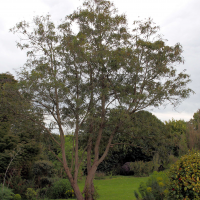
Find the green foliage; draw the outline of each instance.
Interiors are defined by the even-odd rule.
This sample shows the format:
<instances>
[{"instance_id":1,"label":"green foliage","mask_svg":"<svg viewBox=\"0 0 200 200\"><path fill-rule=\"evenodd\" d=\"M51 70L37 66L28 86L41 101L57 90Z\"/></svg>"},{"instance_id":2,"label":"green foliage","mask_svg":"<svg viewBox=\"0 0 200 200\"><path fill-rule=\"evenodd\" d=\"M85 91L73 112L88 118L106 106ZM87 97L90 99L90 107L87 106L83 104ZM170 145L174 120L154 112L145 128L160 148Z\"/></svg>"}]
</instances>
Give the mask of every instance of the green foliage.
<instances>
[{"instance_id":1,"label":"green foliage","mask_svg":"<svg viewBox=\"0 0 200 200\"><path fill-rule=\"evenodd\" d=\"M65 193L66 198L71 198L75 197L74 190L72 188L71 190L67 190Z\"/></svg>"},{"instance_id":2,"label":"green foliage","mask_svg":"<svg viewBox=\"0 0 200 200\"><path fill-rule=\"evenodd\" d=\"M136 162L131 162L130 165L130 172L131 170L134 174L134 176L149 176L149 174L153 172L154 166L154 165L153 161L146 162L140 161L134 161Z\"/></svg>"},{"instance_id":3,"label":"green foliage","mask_svg":"<svg viewBox=\"0 0 200 200\"><path fill-rule=\"evenodd\" d=\"M165 123L167 131L169 134L170 141L169 146L170 152L171 154L176 156L177 157L186 154L188 150L187 143L187 137L186 133L187 129L187 123L183 120L177 120L171 119L173 120L166 121Z\"/></svg>"},{"instance_id":4,"label":"green foliage","mask_svg":"<svg viewBox=\"0 0 200 200\"><path fill-rule=\"evenodd\" d=\"M72 174L74 174L75 167L74 165L74 161L72 157L72 155L74 152L74 145L75 139L74 141L74 136L73 134L71 135L66 135L65 138L65 147L66 157L68 164L71 168L72 170ZM86 157L86 153L84 151L82 147L80 147L78 153L78 158L83 160L82 161L80 164L78 175L78 180L81 180L83 177L83 171L85 168ZM59 166L62 170L63 168L60 162L57 161L53 163L59 168ZM58 156L61 160L62 158L62 154L63 153L59 152Z\"/></svg>"},{"instance_id":5,"label":"green foliage","mask_svg":"<svg viewBox=\"0 0 200 200\"><path fill-rule=\"evenodd\" d=\"M199 199L200 197L200 152L198 151L190 151L189 153L181 157L175 164L171 166L169 173L169 177L170 181L169 186L169 197L172 199L184 199L184 198L192 200L195 199Z\"/></svg>"},{"instance_id":6,"label":"green foliage","mask_svg":"<svg viewBox=\"0 0 200 200\"><path fill-rule=\"evenodd\" d=\"M26 194L26 198L29 200L36 200L37 194L37 192L32 188L27 188Z\"/></svg>"},{"instance_id":7,"label":"green foliage","mask_svg":"<svg viewBox=\"0 0 200 200\"><path fill-rule=\"evenodd\" d=\"M52 199L67 198L67 194L68 195L66 192L72 189L71 185L68 179L61 179L53 183L53 185L48 189L47 193L48 197Z\"/></svg>"},{"instance_id":8,"label":"green foliage","mask_svg":"<svg viewBox=\"0 0 200 200\"><path fill-rule=\"evenodd\" d=\"M144 21L135 21L133 31L129 32L126 16L117 14L117 11L114 6L110 1L100 0L85 0L82 7L65 18L65 21L61 24L57 28L51 20L49 15L45 17L35 17L30 29L29 23L24 21L17 24L12 30L15 33L20 33L22 40L16 45L23 50L27 50L28 59L23 69L19 74L22 94L33 103L34 108L40 110L47 116L52 115L50 126L44 126L42 122L37 124L45 128L50 134L59 128L62 151L64 148L64 125L75 127L75 151L72 161L76 161L75 167L77 171L80 159L78 155L80 137L84 136L86 141L83 146L86 147L88 155L87 169L88 173L88 182L93 179L89 177L94 177L95 170L90 170L91 167L94 168L102 162L106 156L112 141L114 135L120 133L120 127L123 131L122 125L130 118L132 114L151 106L158 107L168 101L176 106L183 99L187 98L192 91L187 85L190 81L189 75L184 72L177 73L175 66L178 63L183 63L182 52L182 46L178 43L173 46L168 46L165 41L158 32L159 27L154 24L151 19ZM148 140L153 143L154 139L150 138L155 136L152 131ZM162 147L158 138L154 137L155 139L154 147L157 142ZM73 33L73 25L77 26L77 32ZM77 188L76 192L81 197L80 191ZM65 158L64 151L63 150L62 157ZM67 165L64 159L63 162L66 167ZM148 145L145 151L148 152ZM79 173L74 173L75 177ZM141 140L139 144L143 144Z\"/></svg>"},{"instance_id":9,"label":"green foliage","mask_svg":"<svg viewBox=\"0 0 200 200\"><path fill-rule=\"evenodd\" d=\"M36 177L47 176L49 177L53 176L54 172L53 165L50 161L44 160L40 160L36 161L33 165L32 170L34 174Z\"/></svg>"},{"instance_id":10,"label":"green foliage","mask_svg":"<svg viewBox=\"0 0 200 200\"><path fill-rule=\"evenodd\" d=\"M39 160L37 161L33 164L32 171L34 175L36 181L37 187L44 187L52 182L51 181L49 178L54 176L55 174L55 172L53 164L51 161L43 160Z\"/></svg>"},{"instance_id":11,"label":"green foliage","mask_svg":"<svg viewBox=\"0 0 200 200\"><path fill-rule=\"evenodd\" d=\"M23 96L20 92L18 83L11 74L7 73L5 74L0 74L0 81L1 85L0 90L0 151L0 174L2 175L0 180L3 182L2 177L5 177L5 184L9 185L13 189L14 193L18 193L22 195L25 191L27 187L25 184L26 180L30 178L30 171L32 162L34 161L40 152L39 134L41 133L41 128L37 126L34 120L40 121L42 118L42 116L38 114L36 110L33 110L30 101Z\"/></svg>"},{"instance_id":12,"label":"green foliage","mask_svg":"<svg viewBox=\"0 0 200 200\"><path fill-rule=\"evenodd\" d=\"M199 129L200 119L200 109L198 109L197 112L196 111L193 115L193 118L188 122L193 125L194 129L197 130Z\"/></svg>"},{"instance_id":13,"label":"green foliage","mask_svg":"<svg viewBox=\"0 0 200 200\"><path fill-rule=\"evenodd\" d=\"M0 199L3 200L12 200L14 195L13 190L9 188L8 189L5 185L4 188L2 184L0 184Z\"/></svg>"},{"instance_id":14,"label":"green foliage","mask_svg":"<svg viewBox=\"0 0 200 200\"><path fill-rule=\"evenodd\" d=\"M148 179L146 183L142 182L139 187L139 191L142 197L142 200L164 200L168 193L167 185L168 187L168 181L169 181L167 176L165 172L157 172L155 171ZM137 199L141 199L140 198L138 194L137 191L134 191L135 195Z\"/></svg>"},{"instance_id":15,"label":"green foliage","mask_svg":"<svg viewBox=\"0 0 200 200\"><path fill-rule=\"evenodd\" d=\"M19 194L15 194L14 198L12 199L15 200L21 200L21 195Z\"/></svg>"},{"instance_id":16,"label":"green foliage","mask_svg":"<svg viewBox=\"0 0 200 200\"><path fill-rule=\"evenodd\" d=\"M199 110L195 113L194 113L193 117L187 124L187 129L186 134L187 140L187 144L190 150L194 149L199 150L200 150L200 144L199 146L200 140L200 110Z\"/></svg>"},{"instance_id":17,"label":"green foliage","mask_svg":"<svg viewBox=\"0 0 200 200\"><path fill-rule=\"evenodd\" d=\"M154 163L154 167L155 171L162 162L166 162L168 153L170 151L169 147L171 143L170 136L169 132L164 123L151 113L147 111L139 111L139 112L132 114L130 118L128 118L124 124L115 136L112 143L112 147L109 152L107 158L102 162L98 168L98 170L106 172L113 171L113 174L119 174L120 168L124 163L128 162L132 162L140 160L146 162L147 162L153 159L157 156L158 160Z\"/></svg>"}]
</instances>

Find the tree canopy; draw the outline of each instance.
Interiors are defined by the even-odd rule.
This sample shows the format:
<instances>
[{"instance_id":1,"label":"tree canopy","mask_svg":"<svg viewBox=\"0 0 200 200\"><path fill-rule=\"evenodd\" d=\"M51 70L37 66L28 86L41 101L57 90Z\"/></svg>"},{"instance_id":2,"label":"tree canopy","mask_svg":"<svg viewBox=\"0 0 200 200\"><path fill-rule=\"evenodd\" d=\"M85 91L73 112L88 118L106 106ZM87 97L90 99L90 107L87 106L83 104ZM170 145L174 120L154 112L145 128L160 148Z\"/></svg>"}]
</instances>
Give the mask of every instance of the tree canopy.
<instances>
[{"instance_id":1,"label":"tree canopy","mask_svg":"<svg viewBox=\"0 0 200 200\"><path fill-rule=\"evenodd\" d=\"M40 145L39 140L42 129L29 119L30 114L34 118L36 117L34 111L32 111L31 103L23 100L23 96L20 94L17 82L11 74L7 73L2 73L0 76L0 102L1 100L0 109L0 175L0 179L4 184L6 183L12 188L16 186L14 192L18 193L24 189L22 186L18 185L24 182L29 176L30 168L33 163L40 152Z\"/></svg>"},{"instance_id":2,"label":"tree canopy","mask_svg":"<svg viewBox=\"0 0 200 200\"><path fill-rule=\"evenodd\" d=\"M78 155L79 145L79 138L84 129L83 126L87 128L87 141L84 147L87 153L87 176L84 191L85 199L93 199L94 188L92 182L98 166L106 157L114 136L119 131L123 124L130 120L132 114L151 106L157 107L168 102L176 106L184 99L187 98L192 91L187 85L190 80L189 75L184 72L177 73L176 64L183 63L182 51L182 46L178 43L173 46L168 46L166 42L158 33L159 27L155 25L151 19L134 22L135 27L131 32L128 28L126 15L119 15L113 4L109 1L99 0L86 0L81 8L70 15L57 27L50 19L50 16L42 17L35 17L32 24L30 24L24 21L17 24L12 30L15 33L21 33L21 41L16 45L23 50L27 49L28 60L24 67L19 74L22 94L28 99L35 103L33 105L36 109L40 108L44 115L51 116L45 126L40 122L38 122L50 135L55 128L60 132L60 141L52 138L61 148L62 156L61 162L76 194L77 199L82 200L83 198L77 183L78 172L81 160ZM65 131L70 128L74 129L75 147L73 162L74 160L75 169L73 175L66 159L65 146ZM108 136L106 131L107 127L112 130ZM76 24L77 30L73 30L74 24ZM106 143L104 136L106 134Z\"/></svg>"}]
</instances>

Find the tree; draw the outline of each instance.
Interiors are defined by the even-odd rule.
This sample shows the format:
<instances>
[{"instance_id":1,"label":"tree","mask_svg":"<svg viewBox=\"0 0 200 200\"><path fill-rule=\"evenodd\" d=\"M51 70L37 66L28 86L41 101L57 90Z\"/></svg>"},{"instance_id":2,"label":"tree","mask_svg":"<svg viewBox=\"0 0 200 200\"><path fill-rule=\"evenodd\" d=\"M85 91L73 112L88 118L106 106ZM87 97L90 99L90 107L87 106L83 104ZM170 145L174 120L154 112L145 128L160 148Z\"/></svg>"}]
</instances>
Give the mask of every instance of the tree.
<instances>
[{"instance_id":1,"label":"tree","mask_svg":"<svg viewBox=\"0 0 200 200\"><path fill-rule=\"evenodd\" d=\"M200 111L198 108L197 112L195 112L192 119L190 119L190 120L187 124L186 134L187 140L187 144L189 149L198 149L199 151L200 147L199 143L200 141L200 125L199 127L200 121Z\"/></svg>"},{"instance_id":2,"label":"tree","mask_svg":"<svg viewBox=\"0 0 200 200\"><path fill-rule=\"evenodd\" d=\"M190 80L188 75L183 72L177 74L175 64L183 62L181 45L167 46L161 36L157 35L158 27L153 24L152 20L148 20L144 22L136 21L134 31L129 33L125 15L118 15L116 10L111 2L102 0L88 0L84 2L83 7L66 17L66 20L57 28L50 20L50 16L44 17L36 17L30 27L28 22L20 22L12 29L13 33L22 33L22 40L17 45L22 49L28 49L27 54L29 58L23 69L18 76L21 83L21 90L24 96L28 99L30 98L36 108L41 108L44 114L52 116L51 121L46 123L46 126L41 125L50 135L55 127L59 131L60 137L60 142L52 138L61 148L62 156L62 160L58 158L62 164L78 199L81 200L84 198L79 189L77 182L79 168L81 160L78 155L79 146L79 138L83 132L83 126L87 128L88 132L84 133L87 139L87 143L85 147L87 154L87 176L83 193L86 199L93 199L94 190L93 183L93 179L98 166L103 161L107 155L115 134L121 127L124 122L130 121L130 115L151 106L157 107L167 102L176 105L189 96L192 90L187 88L187 84ZM73 177L66 159L64 130L69 127L74 127L74 140L75 142L73 158L75 168ZM72 28L75 23L78 27L78 31L73 32ZM107 128L113 131L104 137ZM100 157L99 151L103 152Z\"/></svg>"},{"instance_id":3,"label":"tree","mask_svg":"<svg viewBox=\"0 0 200 200\"><path fill-rule=\"evenodd\" d=\"M169 151L169 146L171 145L170 132L166 127L164 123L151 113L147 111L139 111L132 114L131 119L131 123L127 124L126 122L122 125L121 132L117 132L112 142L111 147L112 147L107 156L105 160L99 165L98 170L106 172L107 171L111 171L113 168L115 172L120 163L122 165L127 162L144 161L148 161L152 160L153 156L159 156L160 163L155 163L158 164L164 163L167 159ZM119 168L118 171L119 174Z\"/></svg>"},{"instance_id":4,"label":"tree","mask_svg":"<svg viewBox=\"0 0 200 200\"><path fill-rule=\"evenodd\" d=\"M171 143L170 141L169 147L171 150L171 152L170 153L178 157L179 156L181 156L187 153L188 150L187 143L186 133L187 129L187 122L186 122L183 120L177 120L171 119L173 120L165 121L166 128L167 126L167 131L169 132Z\"/></svg>"},{"instance_id":5,"label":"tree","mask_svg":"<svg viewBox=\"0 0 200 200\"><path fill-rule=\"evenodd\" d=\"M41 131L41 128L37 126L32 121L28 119L29 114L34 118L35 113L30 109L32 108L30 102L23 101L23 97L20 93L18 89L18 83L11 74L7 73L2 73L0 76L0 134L0 168L1 180L3 184L7 183L7 185L13 188L15 193L17 190L15 186L19 184L16 177L24 180L30 178L29 175L30 167L33 162L40 152L39 136ZM23 188L19 186L21 190Z\"/></svg>"}]
</instances>

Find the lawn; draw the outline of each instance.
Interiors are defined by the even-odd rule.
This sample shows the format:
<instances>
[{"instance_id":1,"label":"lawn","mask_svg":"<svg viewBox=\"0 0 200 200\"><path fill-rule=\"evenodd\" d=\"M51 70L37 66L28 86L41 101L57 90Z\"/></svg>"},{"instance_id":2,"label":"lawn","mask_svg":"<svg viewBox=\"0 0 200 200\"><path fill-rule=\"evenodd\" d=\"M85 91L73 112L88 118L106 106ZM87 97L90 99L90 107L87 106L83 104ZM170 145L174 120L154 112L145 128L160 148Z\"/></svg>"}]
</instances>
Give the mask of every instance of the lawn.
<instances>
[{"instance_id":1,"label":"lawn","mask_svg":"<svg viewBox=\"0 0 200 200\"><path fill-rule=\"evenodd\" d=\"M94 180L94 184L100 196L99 200L123 200L121 199L128 200L134 200L135 198L134 194L134 190L137 190L141 181L147 181L148 177L142 177L122 176L115 176L115 177L103 179L104 180ZM84 179L79 185L80 189L83 190L84 184Z\"/></svg>"}]
</instances>

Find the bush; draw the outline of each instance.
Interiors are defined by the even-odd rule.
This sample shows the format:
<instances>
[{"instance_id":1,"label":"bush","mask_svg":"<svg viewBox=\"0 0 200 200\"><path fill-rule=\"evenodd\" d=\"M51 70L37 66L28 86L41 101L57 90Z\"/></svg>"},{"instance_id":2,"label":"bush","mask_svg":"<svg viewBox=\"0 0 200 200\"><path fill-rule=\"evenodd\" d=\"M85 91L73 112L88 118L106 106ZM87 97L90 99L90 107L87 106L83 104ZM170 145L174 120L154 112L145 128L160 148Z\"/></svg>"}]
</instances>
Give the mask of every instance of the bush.
<instances>
[{"instance_id":1,"label":"bush","mask_svg":"<svg viewBox=\"0 0 200 200\"><path fill-rule=\"evenodd\" d=\"M142 200L162 200L166 197L168 193L168 189L167 188L169 179L168 178L166 174L167 173L161 172L157 172L155 171L148 179L146 183L142 182L139 187L139 191L141 196L142 196ZM135 196L138 200L139 200L139 194L135 191L134 190Z\"/></svg>"},{"instance_id":2,"label":"bush","mask_svg":"<svg viewBox=\"0 0 200 200\"><path fill-rule=\"evenodd\" d=\"M35 200L37 195L37 192L32 188L27 188L26 194L26 198L29 200Z\"/></svg>"},{"instance_id":3,"label":"bush","mask_svg":"<svg viewBox=\"0 0 200 200\"><path fill-rule=\"evenodd\" d=\"M12 199L15 200L21 200L21 195L19 194L15 194L14 198Z\"/></svg>"},{"instance_id":4,"label":"bush","mask_svg":"<svg viewBox=\"0 0 200 200\"><path fill-rule=\"evenodd\" d=\"M75 196L74 190L72 189L70 190L68 190L65 192L66 198L71 198Z\"/></svg>"},{"instance_id":5,"label":"bush","mask_svg":"<svg viewBox=\"0 0 200 200\"><path fill-rule=\"evenodd\" d=\"M68 179L61 179L53 183L53 185L49 188L47 192L47 196L51 199L57 199L68 198L68 193L66 193L67 191L72 190L71 184L70 183Z\"/></svg>"},{"instance_id":6,"label":"bush","mask_svg":"<svg viewBox=\"0 0 200 200\"><path fill-rule=\"evenodd\" d=\"M13 199L14 193L13 194L12 189L10 189L4 186L4 189L2 189L3 185L1 183L0 188L0 199L3 200L9 200Z\"/></svg>"},{"instance_id":7,"label":"bush","mask_svg":"<svg viewBox=\"0 0 200 200\"><path fill-rule=\"evenodd\" d=\"M154 166L153 161L145 162L141 161L137 161L135 162L131 162L130 165L130 172L131 170L134 174L134 176L148 176L149 174L153 172L153 170Z\"/></svg>"},{"instance_id":8,"label":"bush","mask_svg":"<svg viewBox=\"0 0 200 200\"><path fill-rule=\"evenodd\" d=\"M120 174L125 175L143 176L147 176L151 173L152 173L154 168L154 164L153 161L146 162L140 161L137 161L133 162L126 162L121 168Z\"/></svg>"},{"instance_id":9,"label":"bush","mask_svg":"<svg viewBox=\"0 0 200 200\"><path fill-rule=\"evenodd\" d=\"M187 154L181 157L175 164L171 166L169 173L169 177L170 181L169 186L169 197L174 200L179 199L183 199L185 198L189 200L198 199L200 199L200 152L198 151L192 151Z\"/></svg>"}]
</instances>

